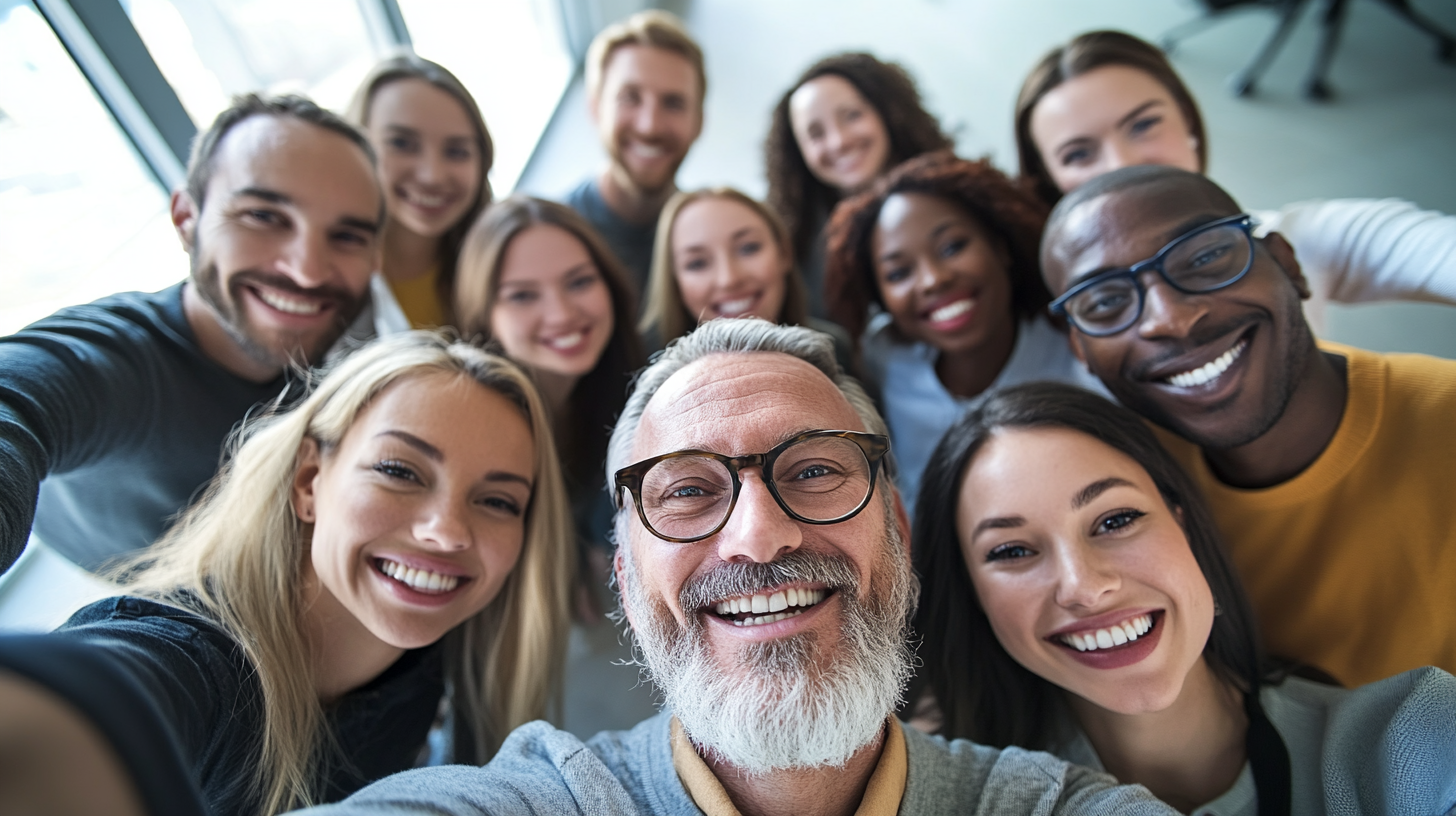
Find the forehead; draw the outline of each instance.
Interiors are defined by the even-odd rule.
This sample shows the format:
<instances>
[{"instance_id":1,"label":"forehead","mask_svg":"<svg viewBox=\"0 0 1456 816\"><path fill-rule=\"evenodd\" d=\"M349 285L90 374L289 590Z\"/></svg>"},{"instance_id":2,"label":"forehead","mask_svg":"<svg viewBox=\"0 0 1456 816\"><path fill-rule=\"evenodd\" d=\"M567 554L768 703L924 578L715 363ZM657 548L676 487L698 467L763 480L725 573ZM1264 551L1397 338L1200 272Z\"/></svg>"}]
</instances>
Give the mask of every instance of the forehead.
<instances>
[{"instance_id":1,"label":"forehead","mask_svg":"<svg viewBox=\"0 0 1456 816\"><path fill-rule=\"evenodd\" d=\"M717 196L708 196L689 202L679 213L674 227L673 238L684 240L716 234L732 233L749 226L767 228L767 224L753 209L739 201L729 198Z\"/></svg>"},{"instance_id":2,"label":"forehead","mask_svg":"<svg viewBox=\"0 0 1456 816\"><path fill-rule=\"evenodd\" d=\"M874 242L879 243L908 232L926 232L937 228L950 221L969 225L981 232L979 221L956 202L938 195L905 192L893 194L887 198L881 208L874 233Z\"/></svg>"},{"instance_id":3,"label":"forehead","mask_svg":"<svg viewBox=\"0 0 1456 816\"><path fill-rule=\"evenodd\" d=\"M697 72L692 62L685 56L675 51L650 45L631 43L619 46L612 51L603 68L602 83L605 88L626 85L644 86L661 92L676 92L695 99L698 82Z\"/></svg>"},{"instance_id":4,"label":"forehead","mask_svg":"<svg viewBox=\"0 0 1456 816\"><path fill-rule=\"evenodd\" d=\"M1126 112L1126 106L1141 104L1150 100L1173 101L1172 94L1156 78L1140 69L1125 65L1105 65L1071 78L1048 91L1036 105L1032 114L1032 126L1055 126L1065 129L1077 129L1077 125L1093 124L1088 119L1118 118Z\"/></svg>"},{"instance_id":5,"label":"forehead","mask_svg":"<svg viewBox=\"0 0 1456 816\"><path fill-rule=\"evenodd\" d=\"M380 192L372 163L361 148L343 135L289 116L255 115L237 124L221 139L213 158L213 174L208 186L209 197L251 187L282 193L293 202L303 206L314 204L338 207L357 217L373 220L380 205Z\"/></svg>"},{"instance_id":6,"label":"forehead","mask_svg":"<svg viewBox=\"0 0 1456 816\"><path fill-rule=\"evenodd\" d=\"M1156 493L1156 488L1146 470L1128 455L1097 439L1079 431L1054 427L1004 428L993 433L968 465L958 502L958 515L970 520L985 516L1016 514L1035 508L1071 512L1074 497L1090 484L1111 477L1124 479L1145 492Z\"/></svg>"},{"instance_id":7,"label":"forehead","mask_svg":"<svg viewBox=\"0 0 1456 816\"><path fill-rule=\"evenodd\" d=\"M867 100L853 83L838 74L827 74L807 81L792 93L790 100L790 117L795 121L826 115L837 109L845 107L870 107Z\"/></svg>"},{"instance_id":8,"label":"forehead","mask_svg":"<svg viewBox=\"0 0 1456 816\"><path fill-rule=\"evenodd\" d=\"M409 77L386 83L375 90L370 105L368 126L372 128L390 125L397 125L419 130L460 131L473 135L474 128L463 104L447 91L421 78Z\"/></svg>"},{"instance_id":9,"label":"forehead","mask_svg":"<svg viewBox=\"0 0 1456 816\"><path fill-rule=\"evenodd\" d=\"M590 254L580 240L570 232L554 224L538 223L524 229L510 240L501 262L500 282L521 282L553 279L563 271L591 261Z\"/></svg>"},{"instance_id":10,"label":"forehead","mask_svg":"<svg viewBox=\"0 0 1456 816\"><path fill-rule=\"evenodd\" d=\"M1173 181L1166 183L1151 183L1114 191L1083 202L1062 218L1048 239L1045 268L1049 288L1058 295L1083 276L1107 268L1131 265L1147 259L1193 226L1237 213L1236 209L1201 186Z\"/></svg>"},{"instance_id":11,"label":"forehead","mask_svg":"<svg viewBox=\"0 0 1456 816\"><path fill-rule=\"evenodd\" d=\"M638 460L678 450L699 449L732 455L764 452L786 439L812 429L864 430L863 424L836 385L815 367L794 357L774 351L713 354L692 363L668 378L646 405L634 446L634 458Z\"/></svg>"},{"instance_id":12,"label":"forehead","mask_svg":"<svg viewBox=\"0 0 1456 816\"><path fill-rule=\"evenodd\" d=\"M407 375L389 384L365 406L346 433L345 440L359 444L382 439L380 435L391 430L406 431L441 451L445 460L472 467L497 460L517 472L528 475L534 470L535 453L533 436L528 421L517 406L501 394L469 377L454 372L426 371Z\"/></svg>"}]
</instances>

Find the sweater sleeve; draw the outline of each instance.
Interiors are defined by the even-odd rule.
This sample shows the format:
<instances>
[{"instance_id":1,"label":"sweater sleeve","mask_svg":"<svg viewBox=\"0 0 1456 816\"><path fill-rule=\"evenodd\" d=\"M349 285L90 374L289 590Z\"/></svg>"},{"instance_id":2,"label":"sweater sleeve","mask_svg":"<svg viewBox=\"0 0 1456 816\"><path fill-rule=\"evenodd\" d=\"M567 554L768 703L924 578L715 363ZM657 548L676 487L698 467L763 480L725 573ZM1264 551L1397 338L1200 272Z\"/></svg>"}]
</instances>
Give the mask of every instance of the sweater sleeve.
<instances>
[{"instance_id":1,"label":"sweater sleeve","mask_svg":"<svg viewBox=\"0 0 1456 816\"><path fill-rule=\"evenodd\" d=\"M134 426L134 418L152 415L152 401L166 392L145 355L144 328L109 310L89 305L66 310L0 340L0 573L9 568L25 546L35 514L40 482L49 474L72 469L128 442L128 429Z\"/></svg>"},{"instance_id":2,"label":"sweater sleeve","mask_svg":"<svg viewBox=\"0 0 1456 816\"><path fill-rule=\"evenodd\" d=\"M1262 231L1277 231L1289 241L1316 294L1334 302L1351 303L1385 300L1415 300L1456 305L1456 216L1420 209L1412 203L1397 199L1341 199L1305 201L1287 205L1276 213L1261 214Z\"/></svg>"}]
</instances>

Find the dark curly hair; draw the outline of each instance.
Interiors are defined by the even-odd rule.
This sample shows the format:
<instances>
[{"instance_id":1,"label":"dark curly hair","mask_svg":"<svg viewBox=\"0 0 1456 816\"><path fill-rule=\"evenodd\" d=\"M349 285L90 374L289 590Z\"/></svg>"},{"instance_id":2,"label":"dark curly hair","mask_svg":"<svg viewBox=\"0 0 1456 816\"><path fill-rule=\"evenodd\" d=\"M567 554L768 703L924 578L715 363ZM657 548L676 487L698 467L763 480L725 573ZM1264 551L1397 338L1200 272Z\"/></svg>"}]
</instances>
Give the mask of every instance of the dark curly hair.
<instances>
[{"instance_id":1,"label":"dark curly hair","mask_svg":"<svg viewBox=\"0 0 1456 816\"><path fill-rule=\"evenodd\" d=\"M829 74L841 77L852 84L881 117L890 139L889 167L925 153L953 148L954 144L933 115L926 111L914 81L906 70L894 62L884 62L867 53L852 52L829 56L810 66L784 94L775 108L765 147L765 164L769 185L767 204L777 213L788 231L795 260L802 266L813 250L818 224L842 197L839 191L818 180L809 169L795 139L790 118L790 98L802 85Z\"/></svg>"},{"instance_id":2,"label":"dark curly hair","mask_svg":"<svg viewBox=\"0 0 1456 816\"><path fill-rule=\"evenodd\" d=\"M1120 65L1141 71L1165 87L1178 106L1197 144L1196 148L1200 169L1207 168L1207 140L1201 113L1190 91L1179 77L1164 53L1156 46L1132 35L1113 30L1099 30L1082 34L1047 53L1025 78L1014 111L1015 133L1021 177L1048 206L1054 206L1063 194L1052 180L1042 156L1031 134L1031 118L1036 106L1045 95L1064 82L1104 66Z\"/></svg>"},{"instance_id":3,"label":"dark curly hair","mask_svg":"<svg viewBox=\"0 0 1456 816\"><path fill-rule=\"evenodd\" d=\"M842 202L835 210L826 231L825 301L831 317L858 339L865 327L871 302L885 307L877 282L871 242L883 203L894 194L919 193L946 199L962 208L1007 247L1010 262L1008 273L1011 278L1013 311L1020 317L1030 317L1044 308L1051 299L1039 273L1039 243L1049 208L985 159L974 161L960 159L949 153L935 153L908 160L875 183L871 190Z\"/></svg>"}]
</instances>

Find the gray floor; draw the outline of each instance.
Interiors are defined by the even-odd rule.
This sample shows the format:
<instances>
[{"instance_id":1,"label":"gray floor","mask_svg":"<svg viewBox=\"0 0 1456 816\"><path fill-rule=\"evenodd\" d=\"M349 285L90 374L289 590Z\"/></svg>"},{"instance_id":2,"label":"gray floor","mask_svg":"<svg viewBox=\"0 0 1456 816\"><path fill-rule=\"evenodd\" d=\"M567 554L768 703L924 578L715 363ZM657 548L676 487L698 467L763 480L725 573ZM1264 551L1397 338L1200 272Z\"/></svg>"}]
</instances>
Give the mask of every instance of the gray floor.
<instances>
[{"instance_id":1,"label":"gray floor","mask_svg":"<svg viewBox=\"0 0 1456 816\"><path fill-rule=\"evenodd\" d=\"M682 187L729 184L763 195L762 144L773 104L801 70L821 55L859 48L905 64L918 80L929 106L955 133L962 156L988 155L1006 170L1015 164L1011 119L1014 96L1026 71L1049 48L1091 28L1118 28L1151 39L1199 13L1195 4L1184 0L1032 0L697 0L681 10L707 53L709 81L705 130L679 174ZM1311 13L1294 35L1252 100L1233 99L1224 81L1247 61L1273 26L1272 14L1242 13L1184 42L1173 61L1201 103L1210 136L1210 173L1248 208L1265 209L1308 198L1396 196L1447 213L1456 213L1456 67L1435 62L1433 43L1371 0L1352 0L1347 30L1329 78L1339 94L1331 104L1306 103L1298 94L1314 49L1317 27ZM608 624L575 633L566 704L567 726L578 733L628 725L650 710L650 693L633 668L612 663L629 655ZM1332 308L1326 336L1377 350L1411 350L1456 357L1456 309L1422 304L1383 304ZM598 169L604 159L587 118L579 81L568 94L521 181L522 190L555 198ZM1412 0L1419 10L1456 32L1456 1Z\"/></svg>"}]
</instances>

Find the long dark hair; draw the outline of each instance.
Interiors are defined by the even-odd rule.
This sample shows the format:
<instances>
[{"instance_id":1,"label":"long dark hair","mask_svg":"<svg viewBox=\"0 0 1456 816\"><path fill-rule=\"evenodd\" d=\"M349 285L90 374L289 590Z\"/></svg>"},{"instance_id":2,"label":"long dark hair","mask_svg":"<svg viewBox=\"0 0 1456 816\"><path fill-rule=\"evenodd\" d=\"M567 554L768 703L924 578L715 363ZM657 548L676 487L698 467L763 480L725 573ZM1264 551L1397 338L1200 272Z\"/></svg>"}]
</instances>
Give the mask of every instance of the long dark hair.
<instances>
[{"instance_id":1,"label":"long dark hair","mask_svg":"<svg viewBox=\"0 0 1456 816\"><path fill-rule=\"evenodd\" d=\"M600 479L610 430L625 403L629 375L644 363L640 340L634 328L634 314L637 297L626 271L591 225L573 210L556 202L524 196L513 196L491 205L470 228L463 244L454 294L454 305L463 337L493 338L490 316L498 294L500 269L509 244L521 231L541 223L561 228L581 242L605 282L611 298L614 325L610 339L595 367L577 382L568 400L568 417L555 419L564 432L557 440L567 484L574 496L596 487Z\"/></svg>"},{"instance_id":2,"label":"long dark hair","mask_svg":"<svg viewBox=\"0 0 1456 816\"><path fill-rule=\"evenodd\" d=\"M856 340L863 333L871 303L884 307L876 277L871 243L874 229L885 201L895 194L916 193L942 198L960 207L1008 250L1013 311L1021 318L1031 317L1051 300L1039 271L1039 244L1049 209L986 160L967 161L945 151L910 159L879 179L871 189L838 205L826 230L825 302L831 319L845 327Z\"/></svg>"},{"instance_id":3,"label":"long dark hair","mask_svg":"<svg viewBox=\"0 0 1456 816\"><path fill-rule=\"evenodd\" d=\"M493 193L488 177L494 158L493 141L477 103L461 81L452 73L441 65L413 54L402 54L385 59L375 65L358 88L349 106L349 118L362 129L367 129L374 97L380 89L391 83L408 79L422 80L451 96L461 105L474 128L480 167L476 195L458 222L451 226L438 240L436 259L437 265L436 294L448 322L454 324L459 318L452 311L455 272L466 234L482 210L492 201Z\"/></svg>"},{"instance_id":4,"label":"long dark hair","mask_svg":"<svg viewBox=\"0 0 1456 816\"><path fill-rule=\"evenodd\" d=\"M1213 517L1201 494L1138 415L1095 394L1065 384L1033 383L997 392L947 430L925 470L913 528L913 563L923 585L913 628L923 638L919 652L922 664L906 695L912 706L927 691L933 694L943 717L940 734L1000 747L1010 745L1047 750L1063 737L1061 689L1018 664L999 643L975 594L955 526L958 499L968 467L987 440L1000 429L1062 428L1086 434L1128 456L1145 469L1168 506L1182 510L1182 524L1191 550L1222 612L1216 616L1203 656L1216 677L1247 694L1260 687L1262 659L1252 609L1221 543Z\"/></svg>"},{"instance_id":5,"label":"long dark hair","mask_svg":"<svg viewBox=\"0 0 1456 816\"><path fill-rule=\"evenodd\" d=\"M1103 66L1120 65L1140 70L1164 86L1177 104L1195 140L1200 170L1207 170L1207 141L1201 113L1192 95L1162 51L1152 44L1126 33L1113 30L1100 30L1081 34L1063 46L1052 49L1032 70L1024 81L1015 106L1015 135L1021 177L1048 206L1054 206L1063 194L1052 179L1031 133L1031 118L1036 106L1046 94L1064 82Z\"/></svg>"},{"instance_id":6,"label":"long dark hair","mask_svg":"<svg viewBox=\"0 0 1456 816\"><path fill-rule=\"evenodd\" d=\"M867 53L852 52L829 56L810 66L784 94L775 108L765 147L765 163L769 186L766 204L777 213L788 231L795 260L802 267L812 252L819 225L841 198L840 192L818 180L808 168L794 134L790 117L790 98L802 85L829 74L841 77L853 85L880 116L891 142L887 166L894 166L916 155L953 148L954 141L944 133L935 117L925 110L915 82L904 68L896 63L882 61Z\"/></svg>"}]
</instances>

